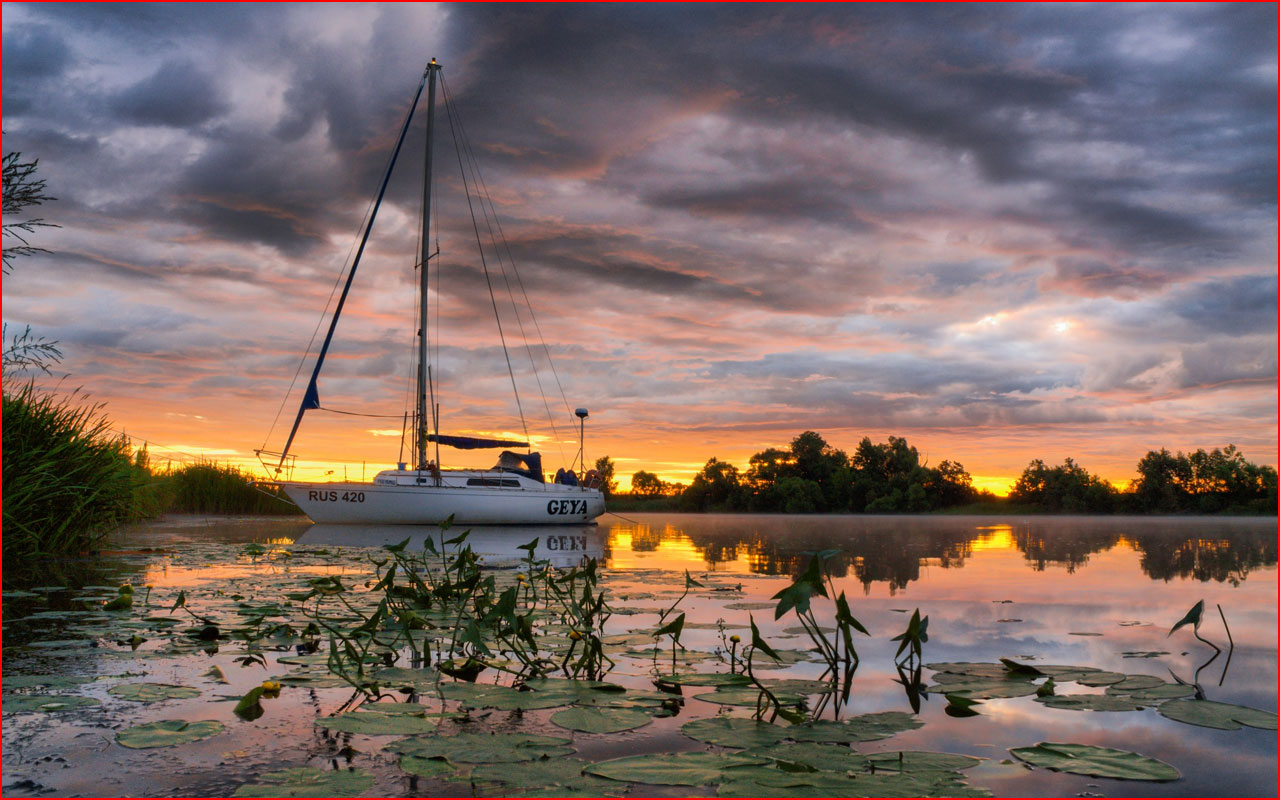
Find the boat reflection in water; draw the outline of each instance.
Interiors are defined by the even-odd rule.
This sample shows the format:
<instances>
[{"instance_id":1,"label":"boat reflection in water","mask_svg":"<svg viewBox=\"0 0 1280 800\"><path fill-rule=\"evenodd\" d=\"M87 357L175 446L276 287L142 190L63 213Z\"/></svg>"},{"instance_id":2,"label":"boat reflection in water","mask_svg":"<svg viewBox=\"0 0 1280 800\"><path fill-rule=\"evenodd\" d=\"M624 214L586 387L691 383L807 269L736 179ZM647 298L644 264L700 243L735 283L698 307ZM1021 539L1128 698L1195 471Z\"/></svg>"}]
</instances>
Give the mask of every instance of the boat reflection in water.
<instances>
[{"instance_id":1,"label":"boat reflection in water","mask_svg":"<svg viewBox=\"0 0 1280 800\"><path fill-rule=\"evenodd\" d=\"M455 550L458 545L443 545L447 541L470 530L465 542L487 567L514 566L528 556L527 550L518 549L536 539L535 559L547 560L556 568L569 568L595 557L603 563L606 555L605 536L596 525L524 526L456 526L445 532L437 526L380 525L365 524L314 524L296 540L296 544L348 547L380 547L399 543L409 538L406 552L421 553L427 539L432 539L438 552Z\"/></svg>"}]
</instances>

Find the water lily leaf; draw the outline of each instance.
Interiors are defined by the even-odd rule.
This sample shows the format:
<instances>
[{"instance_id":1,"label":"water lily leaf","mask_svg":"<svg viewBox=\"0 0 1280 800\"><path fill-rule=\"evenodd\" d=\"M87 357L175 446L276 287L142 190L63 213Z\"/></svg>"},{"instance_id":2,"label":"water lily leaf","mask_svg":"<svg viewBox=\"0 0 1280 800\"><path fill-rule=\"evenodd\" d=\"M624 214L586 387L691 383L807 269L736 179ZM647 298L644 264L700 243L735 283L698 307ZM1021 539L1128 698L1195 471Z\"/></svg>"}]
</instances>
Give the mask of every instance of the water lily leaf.
<instances>
[{"instance_id":1,"label":"water lily leaf","mask_svg":"<svg viewBox=\"0 0 1280 800\"><path fill-rule=\"evenodd\" d=\"M122 746L134 749L168 747L208 738L222 732L224 728L222 723L210 720L188 722L183 720L162 720L124 729L116 733L116 742Z\"/></svg>"},{"instance_id":2,"label":"water lily leaf","mask_svg":"<svg viewBox=\"0 0 1280 800\"><path fill-rule=\"evenodd\" d=\"M828 772L802 773L788 773L778 769L758 767L746 767L730 770L726 775L727 780L718 787L718 797L892 797L986 797L991 795L988 790L967 786L956 772L938 772L840 775Z\"/></svg>"},{"instance_id":3,"label":"water lily leaf","mask_svg":"<svg viewBox=\"0 0 1280 800\"><path fill-rule=\"evenodd\" d=\"M1119 692L1132 691L1142 689L1149 689L1167 684L1164 680L1155 676L1143 674L1132 674L1126 676L1125 680L1111 685L1111 688Z\"/></svg>"},{"instance_id":4,"label":"water lily leaf","mask_svg":"<svg viewBox=\"0 0 1280 800\"><path fill-rule=\"evenodd\" d=\"M694 686L735 686L750 685L751 681L746 675L739 673L694 673L686 675L677 674L660 676L657 680L663 683Z\"/></svg>"},{"instance_id":5,"label":"water lily leaf","mask_svg":"<svg viewBox=\"0 0 1280 800\"><path fill-rule=\"evenodd\" d=\"M108 689L108 693L122 699L142 703L149 703L160 702L172 699L185 699L199 696L201 691L192 687L159 683L132 683L114 686Z\"/></svg>"},{"instance_id":6,"label":"water lily leaf","mask_svg":"<svg viewBox=\"0 0 1280 800\"><path fill-rule=\"evenodd\" d=\"M437 736L422 736L391 743L386 749L404 755L410 755L422 758L445 758L454 763L504 763L521 762L570 754L575 751L568 739L519 733L484 734L467 733L445 737Z\"/></svg>"},{"instance_id":7,"label":"water lily leaf","mask_svg":"<svg viewBox=\"0 0 1280 800\"><path fill-rule=\"evenodd\" d=\"M1035 701L1048 707L1061 709L1109 712L1136 711L1145 707L1127 698L1106 694L1075 694L1073 695L1054 695L1035 698Z\"/></svg>"},{"instance_id":8,"label":"water lily leaf","mask_svg":"<svg viewBox=\"0 0 1280 800\"><path fill-rule=\"evenodd\" d=\"M48 713L72 710L85 707L102 705L100 701L95 698L72 695L66 695L44 694L40 695L18 694L6 694L0 700L4 714L30 712L41 712ZM8 677L4 681L8 684Z\"/></svg>"},{"instance_id":9,"label":"water lily leaf","mask_svg":"<svg viewBox=\"0 0 1280 800\"><path fill-rule=\"evenodd\" d=\"M23 688L68 688L95 681L96 677L88 676L48 675L4 675L3 680L4 690Z\"/></svg>"},{"instance_id":10,"label":"water lily leaf","mask_svg":"<svg viewBox=\"0 0 1280 800\"><path fill-rule=\"evenodd\" d=\"M1127 696L1135 701L1173 699L1192 697L1195 693L1195 688L1191 686L1178 684L1164 684L1155 687L1133 690L1120 690L1113 686L1106 689L1107 694L1121 694Z\"/></svg>"},{"instance_id":11,"label":"water lily leaf","mask_svg":"<svg viewBox=\"0 0 1280 800\"><path fill-rule=\"evenodd\" d=\"M588 762L571 758L557 758L523 763L517 771L502 765L481 765L474 768L468 777L472 783L491 782L519 788L519 795L523 797L590 797L613 796L625 791L626 787L615 782L582 773Z\"/></svg>"},{"instance_id":12,"label":"water lily leaf","mask_svg":"<svg viewBox=\"0 0 1280 800\"><path fill-rule=\"evenodd\" d=\"M1010 753L1024 762L1056 771L1098 777L1103 777L1127 780L1170 781L1180 779L1180 774L1176 768L1164 762L1132 752L1082 744L1042 742L1033 747L1011 748Z\"/></svg>"},{"instance_id":13,"label":"water lily leaf","mask_svg":"<svg viewBox=\"0 0 1280 800\"><path fill-rule=\"evenodd\" d=\"M674 699L672 695L662 692L642 690L630 690L622 693L606 692L592 692L584 696L579 696L575 702L579 705L596 708L659 708L669 703Z\"/></svg>"},{"instance_id":14,"label":"water lily leaf","mask_svg":"<svg viewBox=\"0 0 1280 800\"><path fill-rule=\"evenodd\" d=\"M542 709L572 704L576 697L575 693L562 690L535 691L520 691L507 686L464 682L441 683L440 692L447 699L461 702L463 706L470 708L490 708L508 711Z\"/></svg>"},{"instance_id":15,"label":"water lily leaf","mask_svg":"<svg viewBox=\"0 0 1280 800\"><path fill-rule=\"evenodd\" d=\"M1228 730L1235 730L1245 726L1268 730L1277 730L1277 715L1272 712L1236 705L1204 700L1173 700L1160 705L1157 710L1162 716L1177 721L1200 726Z\"/></svg>"},{"instance_id":16,"label":"water lily leaf","mask_svg":"<svg viewBox=\"0 0 1280 800\"><path fill-rule=\"evenodd\" d=\"M900 732L921 727L924 723L912 714L894 711L886 711L855 716L840 722L820 721L796 726L786 729L789 738L803 742L855 743L888 738Z\"/></svg>"},{"instance_id":17,"label":"water lily leaf","mask_svg":"<svg viewBox=\"0 0 1280 800\"><path fill-rule=\"evenodd\" d=\"M423 758L405 755L400 758L398 764L402 770L416 776L428 778L433 778L457 774L458 768L443 758ZM504 766L502 770L508 770Z\"/></svg>"},{"instance_id":18,"label":"water lily leaf","mask_svg":"<svg viewBox=\"0 0 1280 800\"><path fill-rule=\"evenodd\" d=\"M866 756L842 745L810 742L783 742L749 749L742 755L753 757L765 758L786 764L801 764L812 770L819 771L844 773L850 771L863 771L869 763Z\"/></svg>"},{"instance_id":19,"label":"water lily leaf","mask_svg":"<svg viewBox=\"0 0 1280 800\"><path fill-rule=\"evenodd\" d=\"M929 691L951 695L963 695L978 699L1012 698L1034 695L1038 689L1037 685L1027 680L975 677L970 680L937 684L930 686ZM933 676L936 680L942 674Z\"/></svg>"},{"instance_id":20,"label":"water lily leaf","mask_svg":"<svg viewBox=\"0 0 1280 800\"><path fill-rule=\"evenodd\" d=\"M1005 666L1008 671L1016 674L1037 676L1048 674L1039 668L1017 662L1011 659L1005 658L1000 658L1001 663Z\"/></svg>"},{"instance_id":21,"label":"water lily leaf","mask_svg":"<svg viewBox=\"0 0 1280 800\"><path fill-rule=\"evenodd\" d=\"M382 667L375 670L372 679L384 687L409 688L419 692L433 690L439 678L439 673L430 669L415 669L399 667Z\"/></svg>"},{"instance_id":22,"label":"water lily leaf","mask_svg":"<svg viewBox=\"0 0 1280 800\"><path fill-rule=\"evenodd\" d=\"M1075 681L1081 685L1093 687L1108 686L1120 683L1130 677L1122 673L1105 671L1100 671L1076 678Z\"/></svg>"},{"instance_id":23,"label":"water lily leaf","mask_svg":"<svg viewBox=\"0 0 1280 800\"><path fill-rule=\"evenodd\" d=\"M716 784L726 779L725 771L736 767L768 764L767 759L732 754L701 752L684 752L680 753L654 753L620 758L589 765L585 770L590 774L613 780L661 785L702 786Z\"/></svg>"},{"instance_id":24,"label":"water lily leaf","mask_svg":"<svg viewBox=\"0 0 1280 800\"><path fill-rule=\"evenodd\" d=\"M759 747L777 743L787 736L788 730L781 726L752 719L724 716L695 720L685 724L680 730L683 734L697 740L712 744L736 748Z\"/></svg>"},{"instance_id":25,"label":"water lily leaf","mask_svg":"<svg viewBox=\"0 0 1280 800\"><path fill-rule=\"evenodd\" d=\"M866 756L876 772L886 771L913 772L940 772L959 771L971 768L981 763L982 759L960 754L922 751L875 752Z\"/></svg>"},{"instance_id":26,"label":"water lily leaf","mask_svg":"<svg viewBox=\"0 0 1280 800\"><path fill-rule=\"evenodd\" d=\"M425 716L425 709L419 706L419 714L401 713L383 713L371 710L359 710L316 720L316 725L327 730L368 735L413 735L433 732L436 726L434 721Z\"/></svg>"},{"instance_id":27,"label":"water lily leaf","mask_svg":"<svg viewBox=\"0 0 1280 800\"><path fill-rule=\"evenodd\" d=\"M309 767L299 767L259 776L261 783L244 785L235 791L234 797L268 798L279 797L354 797L369 789L374 783L373 775L363 770L325 770Z\"/></svg>"},{"instance_id":28,"label":"water lily leaf","mask_svg":"<svg viewBox=\"0 0 1280 800\"><path fill-rule=\"evenodd\" d=\"M1010 670L1001 664L977 662L938 662L924 665L928 669L938 672L988 678L1004 678L1010 674ZM934 680L938 680L938 676L934 676Z\"/></svg>"},{"instance_id":29,"label":"water lily leaf","mask_svg":"<svg viewBox=\"0 0 1280 800\"><path fill-rule=\"evenodd\" d=\"M579 708L575 707L557 712L551 716L551 722L560 727L571 730L589 733L613 733L643 727L652 721L653 717L643 711L627 708Z\"/></svg>"},{"instance_id":30,"label":"water lily leaf","mask_svg":"<svg viewBox=\"0 0 1280 800\"><path fill-rule=\"evenodd\" d=\"M712 691L694 695L695 699L722 705L746 707L756 707L760 700L763 693L754 685L739 686L735 685L723 685ZM780 704L787 705L795 705L805 699L806 695L798 692L790 692L771 689Z\"/></svg>"}]
</instances>

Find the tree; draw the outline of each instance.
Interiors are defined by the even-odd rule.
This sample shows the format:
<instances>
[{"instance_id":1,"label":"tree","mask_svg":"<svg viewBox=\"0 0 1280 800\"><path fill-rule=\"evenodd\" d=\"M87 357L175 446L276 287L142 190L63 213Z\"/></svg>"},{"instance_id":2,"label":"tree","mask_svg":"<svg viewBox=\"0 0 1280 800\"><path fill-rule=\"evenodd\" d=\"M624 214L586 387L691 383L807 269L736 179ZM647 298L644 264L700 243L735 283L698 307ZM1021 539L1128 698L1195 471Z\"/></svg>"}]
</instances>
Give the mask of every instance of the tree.
<instances>
[{"instance_id":1,"label":"tree","mask_svg":"<svg viewBox=\"0 0 1280 800\"><path fill-rule=\"evenodd\" d=\"M1010 494L1010 498L1014 503L1034 505L1045 511L1054 512L1079 513L1083 512L1104 513L1114 512L1119 493L1111 484L1100 477L1090 473L1068 457L1061 466L1049 467L1040 459L1032 461L1019 478Z\"/></svg>"},{"instance_id":2,"label":"tree","mask_svg":"<svg viewBox=\"0 0 1280 800\"><path fill-rule=\"evenodd\" d=\"M713 457L705 464L703 469L694 479L681 495L681 502L685 507L698 510L738 508L741 501L741 489L738 469L730 463L720 461Z\"/></svg>"},{"instance_id":3,"label":"tree","mask_svg":"<svg viewBox=\"0 0 1280 800\"><path fill-rule=\"evenodd\" d=\"M606 455L597 459L595 463L595 469L602 475L602 483L601 488L604 495L607 498L613 495L617 489L617 483L614 478L615 472L615 467L614 462Z\"/></svg>"},{"instance_id":4,"label":"tree","mask_svg":"<svg viewBox=\"0 0 1280 800\"><path fill-rule=\"evenodd\" d=\"M59 227L38 217L23 219L19 218L27 208L55 199L44 194L46 181L35 177L39 159L27 162L21 161L21 152L14 151L3 155L3 238L5 243L3 249L3 274L11 273L14 258L39 252L48 252L43 248L32 246L26 237L40 227ZM17 244L10 245L9 240L16 240Z\"/></svg>"},{"instance_id":5,"label":"tree","mask_svg":"<svg viewBox=\"0 0 1280 800\"><path fill-rule=\"evenodd\" d=\"M665 494L666 486L656 474L642 470L638 470L632 476L631 481L632 493L647 497L657 497Z\"/></svg>"},{"instance_id":6,"label":"tree","mask_svg":"<svg viewBox=\"0 0 1280 800\"><path fill-rule=\"evenodd\" d=\"M943 460L934 471L936 476L932 487L935 506L940 508L961 505L972 502L976 494L970 476L961 464L948 460Z\"/></svg>"},{"instance_id":7,"label":"tree","mask_svg":"<svg viewBox=\"0 0 1280 800\"><path fill-rule=\"evenodd\" d=\"M14 258L48 250L32 246L24 235L32 233L39 227L58 227L39 218L20 219L24 209L55 199L44 194L45 180L34 178L39 161L22 162L20 152L7 153L3 158L3 274L10 274ZM6 324L0 333L0 338L4 341L3 370L6 381L12 379L15 373L34 368L48 373L50 365L59 361L62 355L56 343L32 335L30 325L10 339ZM7 243L12 239L19 243L11 246Z\"/></svg>"}]
</instances>

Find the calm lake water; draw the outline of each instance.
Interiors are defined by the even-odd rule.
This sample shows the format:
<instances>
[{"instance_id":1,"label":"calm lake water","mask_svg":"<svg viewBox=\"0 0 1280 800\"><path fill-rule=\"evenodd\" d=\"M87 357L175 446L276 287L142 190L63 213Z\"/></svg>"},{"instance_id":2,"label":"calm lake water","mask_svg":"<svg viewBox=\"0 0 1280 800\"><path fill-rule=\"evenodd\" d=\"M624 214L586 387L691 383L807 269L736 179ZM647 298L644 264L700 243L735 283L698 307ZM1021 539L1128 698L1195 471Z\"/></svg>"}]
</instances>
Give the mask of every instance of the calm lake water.
<instances>
[{"instance_id":1,"label":"calm lake water","mask_svg":"<svg viewBox=\"0 0 1280 800\"><path fill-rule=\"evenodd\" d=\"M745 638L749 614L774 648L804 651L808 640L792 632L797 622L760 606L798 574L813 551L839 550L831 561L837 591L846 591L854 614L872 635L856 641L861 660L843 716L890 710L914 711L893 664L894 641L915 609L930 618L923 662L996 662L1001 656L1029 664L1077 665L1198 684L1205 699L1275 712L1277 701L1277 536L1275 519L1206 518L884 517L635 514L603 517L599 527L474 531L470 544L495 567L524 555L514 547L539 536L538 554L566 567L589 555L607 565L605 582L617 612L605 632L650 631L683 590L685 569L702 584L679 604L691 624L681 643L706 655L699 672L728 671L713 654L724 644L716 621ZM266 651L267 665L239 663L245 649L226 641L213 653L176 637L172 618L189 627L193 618L169 610L182 590L188 606L228 627L244 618L246 604L275 604L316 576L337 575L357 587L374 572L367 557L406 537L406 530L313 525L293 520L181 517L121 530L103 571L30 591L4 593L4 795L221 796L288 766L364 770L376 778L365 796L470 795L472 783L408 776L382 747L397 737L330 733L315 725L351 697L342 686L287 686L256 721L233 716L233 701L265 679L298 669L277 659L295 654L292 645ZM1277 733L1258 729L1220 730L1169 720L1151 707L1120 713L1049 708L1029 697L985 700L978 715L959 719L944 713L946 700L937 692L918 698L921 728L854 746L862 752L926 750L965 754L985 760L963 774L966 782L1001 796L1276 796ZM709 746L680 734L681 724L718 713L719 705L691 697L705 689L686 687L679 714L621 734L570 733L549 723L550 710L479 714L469 731L521 731L572 738L578 757L590 762L647 752L706 751ZM1044 741L1092 744L1140 753L1173 764L1183 776L1174 782L1117 781L1027 768L1011 761L1008 750ZM156 749L126 749L114 740L119 730L160 719L219 720L226 730L202 741ZM139 681L189 687L199 694L140 705L108 690ZM1220 605L1235 647L1218 658L1186 628L1168 637L1169 628L1200 599L1206 601L1201 635L1228 649ZM652 690L650 656L626 654L622 646L610 682ZM83 707L13 712L19 699L51 694L85 699ZM714 796L717 789L617 784L614 793ZM100 610L123 580L138 587L133 612L122 616ZM821 664L801 661L768 674L773 677L818 678ZM1057 693L1102 694L1105 689L1066 684ZM479 784L476 791L498 794L500 786ZM211 666L220 667L225 684L208 675ZM436 532L416 531L412 547ZM76 677L65 683L27 676Z\"/></svg>"}]
</instances>

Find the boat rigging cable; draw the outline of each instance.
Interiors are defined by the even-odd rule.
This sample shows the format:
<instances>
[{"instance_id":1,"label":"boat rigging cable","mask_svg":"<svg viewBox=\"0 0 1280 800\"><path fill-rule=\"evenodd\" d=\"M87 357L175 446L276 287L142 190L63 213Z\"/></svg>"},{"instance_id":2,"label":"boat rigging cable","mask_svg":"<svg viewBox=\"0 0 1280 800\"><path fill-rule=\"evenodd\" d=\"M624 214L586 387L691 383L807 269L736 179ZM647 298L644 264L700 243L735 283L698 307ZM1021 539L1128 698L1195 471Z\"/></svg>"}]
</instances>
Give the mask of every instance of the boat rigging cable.
<instances>
[{"instance_id":1,"label":"boat rigging cable","mask_svg":"<svg viewBox=\"0 0 1280 800\"><path fill-rule=\"evenodd\" d=\"M447 93L445 95L445 107L454 141L459 166L480 258L506 361L519 415L526 440L528 440L528 431L504 334L482 241L462 156L462 149L459 144L459 132L455 129L453 104L449 102Z\"/></svg>"},{"instance_id":2,"label":"boat rigging cable","mask_svg":"<svg viewBox=\"0 0 1280 800\"><path fill-rule=\"evenodd\" d=\"M283 449L280 463L276 469L280 471L307 408L319 407L317 380L335 331L337 323L349 292L384 196L419 99L427 81L429 70L423 76L406 116L372 210L331 320L329 328L319 354L297 415Z\"/></svg>"},{"instance_id":3,"label":"boat rigging cable","mask_svg":"<svg viewBox=\"0 0 1280 800\"><path fill-rule=\"evenodd\" d=\"M484 179L477 159L460 116L455 108L442 74L439 78L446 112L449 122L463 185L472 222L473 230L502 347L526 442L529 440L528 429L507 344L496 297L473 200L472 189L476 190L475 199L480 201L481 213L485 219L492 252L497 258L497 265L502 271L503 278L520 333L522 338L554 438L561 451L561 458L565 456L540 374L527 331L524 326L516 296L506 265L509 262L524 303L552 373L566 411L570 407L548 346L533 309L500 220ZM290 449L306 410L316 410L349 416L394 419L402 419L401 442L401 461L410 415L407 408L404 413L395 415L362 413L320 406L317 381L335 332L337 324L373 228L376 217L386 193L396 163L429 75L428 71L423 76L407 113L394 149L390 155L378 193L366 211L362 227L363 231L357 246L353 244L354 258L349 255L350 267L339 273L331 290L326 310L332 302L339 285L343 288L330 320L329 327L318 355L300 407L275 469L278 474L291 453ZM418 381L425 377L431 405L426 411L434 423L434 432L428 439L436 444L437 460L439 464L438 448L441 442L449 443L450 437L439 435L439 405L436 399L434 381L430 375L431 369L428 363L428 376L419 376ZM285 405L296 384L324 320L323 312L318 320L309 342L267 436L269 441ZM435 252L428 254L424 239L429 236L429 231L420 229L418 233L418 245L415 249L422 254L414 270L426 268L428 261L440 255L439 230L435 233ZM434 352L434 362L439 360L439 336L440 314L435 314L436 332L435 340L428 345ZM421 329L420 337L428 338L417 303L415 303L415 329ZM435 290L438 303L440 295L440 271L437 267ZM419 206L420 210L426 202L431 202L433 208L438 208L438 200L426 200L431 194L426 194ZM267 454L265 440L259 454ZM414 379L410 374L408 382L411 387ZM503 247L506 251L506 259L503 258ZM347 280L343 284L343 271ZM416 419L418 414L411 415Z\"/></svg>"},{"instance_id":4,"label":"boat rigging cable","mask_svg":"<svg viewBox=\"0 0 1280 800\"><path fill-rule=\"evenodd\" d=\"M511 304L547 416L551 430L563 460L565 455L536 362L530 342L522 320L506 267L508 262L514 274L527 310L551 369L567 415L571 415L570 407L548 348L522 280L499 216L487 187L479 161L475 155L461 115L454 112L458 132L478 189L478 193L493 249L496 253ZM445 78L441 74L440 79L443 97L447 108L452 108L451 98ZM505 263L502 256L503 248L507 252ZM497 247L500 239L502 248Z\"/></svg>"}]
</instances>

